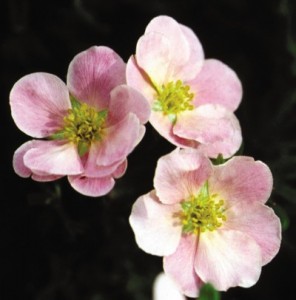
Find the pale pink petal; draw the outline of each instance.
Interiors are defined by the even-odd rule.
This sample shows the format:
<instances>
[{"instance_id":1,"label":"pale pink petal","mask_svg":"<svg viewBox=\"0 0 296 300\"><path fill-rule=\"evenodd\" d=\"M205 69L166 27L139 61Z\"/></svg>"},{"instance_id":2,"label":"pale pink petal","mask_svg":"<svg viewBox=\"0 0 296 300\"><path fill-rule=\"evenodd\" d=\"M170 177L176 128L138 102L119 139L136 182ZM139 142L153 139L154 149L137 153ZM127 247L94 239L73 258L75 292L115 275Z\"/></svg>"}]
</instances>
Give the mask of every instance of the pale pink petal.
<instances>
[{"instance_id":1,"label":"pale pink petal","mask_svg":"<svg viewBox=\"0 0 296 300\"><path fill-rule=\"evenodd\" d=\"M139 119L132 113L130 113L120 122L115 125L105 129L105 135L101 143L98 147L97 152L97 159L96 164L99 165L107 166L117 162L121 161L126 158L128 154L130 154L136 145L139 141L139 137L143 135L143 130L142 126L144 126L139 123Z\"/></svg>"},{"instance_id":2,"label":"pale pink petal","mask_svg":"<svg viewBox=\"0 0 296 300\"><path fill-rule=\"evenodd\" d=\"M178 148L170 153L162 157L158 160L154 179L154 186L156 190L156 193L162 203L169 204L178 203L187 198L192 194L196 194L204 183L210 176L212 169L210 160L200 154L198 150L192 149L180 149Z\"/></svg>"},{"instance_id":3,"label":"pale pink petal","mask_svg":"<svg viewBox=\"0 0 296 300\"><path fill-rule=\"evenodd\" d=\"M260 203L248 203L245 201L241 201L227 210L227 221L224 225L229 229L237 230L249 235L254 239L261 248L262 256L262 264L264 265L270 262L279 251L281 240L281 224L279 219L271 208Z\"/></svg>"},{"instance_id":4,"label":"pale pink petal","mask_svg":"<svg viewBox=\"0 0 296 300\"><path fill-rule=\"evenodd\" d=\"M239 105L241 101L242 97L242 85L240 80L235 72L226 65L220 61L215 59L207 59L204 63L202 69L198 74L194 80L187 82L187 84L196 90L196 96L194 100L195 106L199 106L205 104L219 104L225 107L231 111L235 111Z\"/></svg>"},{"instance_id":5,"label":"pale pink petal","mask_svg":"<svg viewBox=\"0 0 296 300\"><path fill-rule=\"evenodd\" d=\"M103 46L94 46L76 55L70 63L67 76L67 84L72 95L79 100L99 109L103 109L107 108L111 90L118 85L125 83L125 64L121 57L110 48Z\"/></svg>"},{"instance_id":6,"label":"pale pink petal","mask_svg":"<svg viewBox=\"0 0 296 300\"><path fill-rule=\"evenodd\" d=\"M135 234L135 238L138 245L141 249L147 253L160 256L172 254L176 249L180 240L182 228L177 217L173 216L180 210L179 205L165 205L160 203L154 191L151 192L140 197L139 197L133 205L131 214L129 220L131 226Z\"/></svg>"},{"instance_id":7,"label":"pale pink petal","mask_svg":"<svg viewBox=\"0 0 296 300\"><path fill-rule=\"evenodd\" d=\"M235 154L238 150L242 141L242 137L240 125L238 120L234 114L223 107L219 105L213 105L209 104L198 107L192 111L186 111L177 116L177 121L173 129L175 134L183 138L194 140L202 145L197 146L201 151L211 158L215 158L221 153L225 159Z\"/></svg>"},{"instance_id":8,"label":"pale pink petal","mask_svg":"<svg viewBox=\"0 0 296 300\"><path fill-rule=\"evenodd\" d=\"M149 77L151 81L156 87L170 80L170 72L169 68L172 60L171 53L171 46L169 41L166 37L161 34L155 32L151 32L139 38L136 49L136 57L137 63L141 69L143 69Z\"/></svg>"},{"instance_id":9,"label":"pale pink petal","mask_svg":"<svg viewBox=\"0 0 296 300\"><path fill-rule=\"evenodd\" d=\"M142 124L146 123L149 118L151 109L148 102L141 93L134 89L126 85L121 85L112 90L110 102L109 107L108 120L109 124L115 124L119 122L125 118L128 113L134 113L139 119Z\"/></svg>"},{"instance_id":10,"label":"pale pink petal","mask_svg":"<svg viewBox=\"0 0 296 300\"><path fill-rule=\"evenodd\" d=\"M153 283L153 300L186 300L185 296L180 292L179 288L176 283L172 278L163 272L159 274L158 274L155 279Z\"/></svg>"},{"instance_id":11,"label":"pale pink petal","mask_svg":"<svg viewBox=\"0 0 296 300\"><path fill-rule=\"evenodd\" d=\"M110 192L116 183L112 177L93 178L89 178L82 175L80 176L68 176L68 179L71 186L78 192L86 196L94 197L98 197L103 196Z\"/></svg>"},{"instance_id":12,"label":"pale pink petal","mask_svg":"<svg viewBox=\"0 0 296 300\"><path fill-rule=\"evenodd\" d=\"M152 19L147 26L145 31L145 35L152 33L158 33L163 35L169 40L171 52L171 62L169 68L170 77L179 79L183 81L193 79L199 71L202 65L204 58L203 48L200 42L192 30L186 26L180 24L175 20L168 16L162 15Z\"/></svg>"},{"instance_id":13,"label":"pale pink petal","mask_svg":"<svg viewBox=\"0 0 296 300\"><path fill-rule=\"evenodd\" d=\"M33 145L25 154L23 158L24 164L27 168L31 169L35 174L39 172L51 175L65 175L78 174L83 172L83 167L81 163L80 158L77 152L76 146L72 144L67 144L56 141L35 141Z\"/></svg>"},{"instance_id":14,"label":"pale pink petal","mask_svg":"<svg viewBox=\"0 0 296 300\"><path fill-rule=\"evenodd\" d=\"M239 202L251 203L256 201L263 203L267 201L271 194L273 183L272 173L267 165L260 161L254 161L253 157L239 156L235 156L225 163L214 167L214 172L209 181L209 185L213 191L225 200L228 204L230 206Z\"/></svg>"},{"instance_id":15,"label":"pale pink petal","mask_svg":"<svg viewBox=\"0 0 296 300\"><path fill-rule=\"evenodd\" d=\"M195 235L183 235L178 246L177 250L172 255L164 257L163 265L165 273L173 279L179 287L182 293L189 297L197 298L199 294L199 291L203 283L196 273L194 269L194 260L195 260L198 237Z\"/></svg>"},{"instance_id":16,"label":"pale pink petal","mask_svg":"<svg viewBox=\"0 0 296 300\"><path fill-rule=\"evenodd\" d=\"M131 56L128 61L127 63L126 70L126 76L127 84L132 87L136 89L144 95L149 103L150 103L151 106L155 101L156 91L151 82L151 81L148 76L138 65L136 61L135 56Z\"/></svg>"},{"instance_id":17,"label":"pale pink petal","mask_svg":"<svg viewBox=\"0 0 296 300\"><path fill-rule=\"evenodd\" d=\"M14 84L10 93L10 103L12 116L17 126L25 133L33 137L39 138L46 137L50 135L62 127L63 122L63 118L67 111L71 106L68 90L64 82L54 75L46 73L33 73L23 77Z\"/></svg>"},{"instance_id":18,"label":"pale pink petal","mask_svg":"<svg viewBox=\"0 0 296 300\"><path fill-rule=\"evenodd\" d=\"M225 291L232 287L238 286L245 287L249 287L253 285L258 281L261 271L262 262L261 249L254 239L247 234L232 230L218 230L211 232L203 232L200 236L195 261L195 270L199 277L205 282L210 282L218 290Z\"/></svg>"}]
</instances>

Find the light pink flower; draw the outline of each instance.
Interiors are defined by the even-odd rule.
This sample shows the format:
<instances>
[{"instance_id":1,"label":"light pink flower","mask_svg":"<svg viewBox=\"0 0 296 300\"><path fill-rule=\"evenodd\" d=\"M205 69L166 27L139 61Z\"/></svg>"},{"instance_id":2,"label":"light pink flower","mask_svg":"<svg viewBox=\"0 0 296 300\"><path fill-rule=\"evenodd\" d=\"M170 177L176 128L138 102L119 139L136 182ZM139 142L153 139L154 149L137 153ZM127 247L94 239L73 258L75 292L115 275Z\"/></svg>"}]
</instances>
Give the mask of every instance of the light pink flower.
<instances>
[{"instance_id":1,"label":"light pink flower","mask_svg":"<svg viewBox=\"0 0 296 300\"><path fill-rule=\"evenodd\" d=\"M223 164L215 166L196 149L178 149L160 158L157 164L154 180L154 190L138 198L134 204L129 220L139 247L149 254L163 256L164 271L175 281L186 296L197 297L202 284L211 283L218 290L225 291L234 286L249 287L255 284L259 278L262 266L270 262L279 251L281 239L281 227L279 219L271 208L265 204L271 193L273 181L271 173L267 165L250 157L242 156L235 156Z\"/></svg>"},{"instance_id":2,"label":"light pink flower","mask_svg":"<svg viewBox=\"0 0 296 300\"><path fill-rule=\"evenodd\" d=\"M186 300L186 298L180 291L177 285L172 278L170 278L166 273L162 272L158 274L154 280L153 285L153 300Z\"/></svg>"},{"instance_id":3,"label":"light pink flower","mask_svg":"<svg viewBox=\"0 0 296 300\"><path fill-rule=\"evenodd\" d=\"M100 196L109 192L115 184L115 178L122 176L125 172L127 164L127 157L143 137L145 130L144 124L149 120L150 108L145 98L137 91L126 85L125 73L126 65L123 61L112 49L102 46L98 47L94 46L76 55L69 65L67 77L67 85L60 79L54 75L46 73L34 73L25 76L15 83L10 94L10 101L12 116L18 128L34 139L25 143L15 151L13 159L13 166L18 176L29 177L38 181L51 181L67 175L72 188L85 195L92 196Z\"/></svg>"},{"instance_id":4,"label":"light pink flower","mask_svg":"<svg viewBox=\"0 0 296 300\"><path fill-rule=\"evenodd\" d=\"M214 59L205 59L202 45L193 31L189 28L179 23L169 16L159 16L152 19L147 26L144 35L139 38L136 48L136 53L129 58L127 65L127 83L144 94L151 106L152 112L149 121L161 135L176 146L200 148L208 156L214 158L221 154L225 157L231 157L239 148L242 141L240 124L234 113L241 101L242 95L242 88L241 83L236 73L221 61Z\"/></svg>"}]
</instances>

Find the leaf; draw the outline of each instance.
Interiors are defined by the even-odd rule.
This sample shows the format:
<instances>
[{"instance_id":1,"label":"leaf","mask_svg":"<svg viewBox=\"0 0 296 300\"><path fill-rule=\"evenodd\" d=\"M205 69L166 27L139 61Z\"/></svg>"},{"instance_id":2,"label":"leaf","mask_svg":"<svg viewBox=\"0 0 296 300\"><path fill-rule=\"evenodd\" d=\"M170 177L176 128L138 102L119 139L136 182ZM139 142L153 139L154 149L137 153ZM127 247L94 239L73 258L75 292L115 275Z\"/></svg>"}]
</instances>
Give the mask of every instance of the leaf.
<instances>
[{"instance_id":1,"label":"leaf","mask_svg":"<svg viewBox=\"0 0 296 300\"><path fill-rule=\"evenodd\" d=\"M199 300L220 300L220 292L219 292L214 288L212 284L208 283L205 283L202 287L200 291L200 295L198 299Z\"/></svg>"}]
</instances>

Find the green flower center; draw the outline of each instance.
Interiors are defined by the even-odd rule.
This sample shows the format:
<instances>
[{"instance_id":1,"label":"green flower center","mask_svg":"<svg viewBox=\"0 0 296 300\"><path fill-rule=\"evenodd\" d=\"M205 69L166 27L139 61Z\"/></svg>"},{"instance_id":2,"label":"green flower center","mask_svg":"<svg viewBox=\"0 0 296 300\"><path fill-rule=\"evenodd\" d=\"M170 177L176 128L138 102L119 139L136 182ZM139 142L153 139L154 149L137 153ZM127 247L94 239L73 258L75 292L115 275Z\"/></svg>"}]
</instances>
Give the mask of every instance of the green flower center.
<instances>
[{"instance_id":1,"label":"green flower center","mask_svg":"<svg viewBox=\"0 0 296 300\"><path fill-rule=\"evenodd\" d=\"M60 140L67 140L77 145L78 152L81 157L88 151L90 147L92 142L99 141L101 140L104 134L104 129L108 111L106 110L97 111L96 109L90 106L85 103L81 103L71 96L71 100L72 108L68 110L68 114L63 119L64 123L62 129L58 131L50 137L53 139Z\"/></svg>"},{"instance_id":2,"label":"green flower center","mask_svg":"<svg viewBox=\"0 0 296 300\"><path fill-rule=\"evenodd\" d=\"M177 115L181 112L188 110L193 110L194 108L192 101L194 97L194 93L190 92L190 86L184 85L181 80L177 80L176 82L172 81L166 84L161 86L160 88L156 88L157 92L156 99L154 103L152 109L155 111L159 111L168 116L173 123L176 123Z\"/></svg>"},{"instance_id":3,"label":"green flower center","mask_svg":"<svg viewBox=\"0 0 296 300\"><path fill-rule=\"evenodd\" d=\"M207 182L201 189L198 195L191 196L186 200L181 203L182 210L179 215L180 220L182 225L183 233L191 233L198 234L202 232L208 231L213 231L220 227L224 221L226 221L224 202L223 200L218 200L216 194L209 195L208 186Z\"/></svg>"}]
</instances>

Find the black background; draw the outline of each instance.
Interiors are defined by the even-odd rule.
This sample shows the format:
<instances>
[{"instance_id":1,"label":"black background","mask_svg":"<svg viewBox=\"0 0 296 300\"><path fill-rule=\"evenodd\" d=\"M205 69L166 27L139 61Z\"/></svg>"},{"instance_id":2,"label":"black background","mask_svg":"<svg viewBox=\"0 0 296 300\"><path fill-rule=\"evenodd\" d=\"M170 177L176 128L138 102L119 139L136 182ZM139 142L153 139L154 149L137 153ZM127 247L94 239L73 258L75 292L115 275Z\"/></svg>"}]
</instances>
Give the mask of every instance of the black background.
<instances>
[{"instance_id":1,"label":"black background","mask_svg":"<svg viewBox=\"0 0 296 300\"><path fill-rule=\"evenodd\" d=\"M296 8L293 0L185 0L181 1L99 0L2 0L0 6L0 171L1 196L0 203L0 300L123 300L152 300L151 290L153 279L162 269L162 258L146 254L137 247L128 220L132 205L136 198L152 189L152 180L157 159L174 148L164 140L148 125L144 139L129 157L129 166L125 175L117 181L115 189L107 196L99 198L88 198L73 191L65 178L53 183L40 183L17 177L12 168L12 156L15 149L30 138L18 129L11 118L9 103L9 92L15 82L28 73L42 71L52 73L65 80L69 62L78 53L94 45L104 45L113 48L125 61L134 53L137 40L150 20L157 15L165 14L192 28L202 42L206 57L219 59L236 71L242 82L244 90L243 100L236 114L240 120L244 139L244 153L268 164L274 174L274 189L269 203L283 220L283 242L279 253L271 263L264 267L258 283L249 289L233 288L221 294L223 300L295 299L296 238L296 192L295 188L296 170L296 128L295 124L296 84Z\"/></svg>"}]
</instances>

